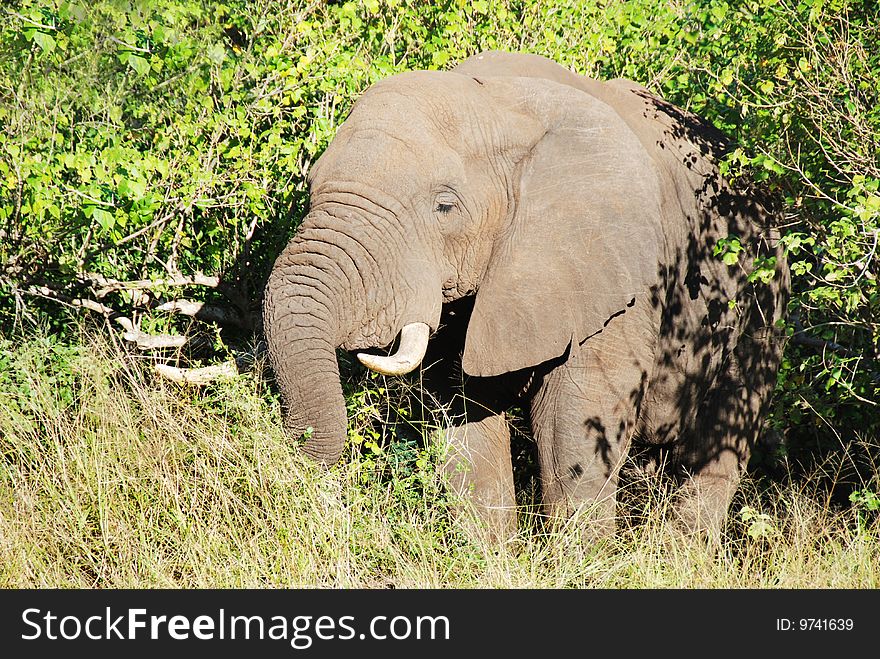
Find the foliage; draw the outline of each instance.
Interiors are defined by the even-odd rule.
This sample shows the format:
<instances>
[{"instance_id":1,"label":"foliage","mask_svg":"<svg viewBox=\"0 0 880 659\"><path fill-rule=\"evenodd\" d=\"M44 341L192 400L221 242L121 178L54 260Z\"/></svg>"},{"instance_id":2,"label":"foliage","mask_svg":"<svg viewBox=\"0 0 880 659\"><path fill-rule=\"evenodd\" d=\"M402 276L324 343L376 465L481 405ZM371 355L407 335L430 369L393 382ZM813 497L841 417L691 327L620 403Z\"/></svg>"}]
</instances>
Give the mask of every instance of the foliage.
<instances>
[{"instance_id":1,"label":"foliage","mask_svg":"<svg viewBox=\"0 0 880 659\"><path fill-rule=\"evenodd\" d=\"M746 532L749 537L755 540L772 536L778 532L773 523L773 519L769 514L760 512L750 506L743 506L739 513L739 517L743 524L747 526Z\"/></svg>"},{"instance_id":2,"label":"foliage","mask_svg":"<svg viewBox=\"0 0 880 659\"><path fill-rule=\"evenodd\" d=\"M482 49L520 50L545 55L578 72L600 78L628 77L711 120L734 142L724 169L728 176L758 183L782 200L782 227L794 282L787 348L772 418L789 455L799 459L816 445L835 452L859 433L873 443L880 434L878 345L880 309L878 235L880 231L880 46L880 10L869 0L630 1L571 0L549 3L498 0L422 2L399 0L352 2L160 0L15 0L5 3L0 31L0 332L10 336L50 322L61 333L69 322L57 305L90 310L148 333L188 331L189 325L161 305L179 299L233 305L239 317L254 317L269 266L302 215L306 202L305 176L360 92L374 81L409 68L446 68ZM380 390L371 383L349 389L353 440L378 457L388 437L369 434ZM733 235L715 245L718 258L735 260L738 243ZM766 282L773 264L754 263L751 279Z\"/></svg>"},{"instance_id":3,"label":"foliage","mask_svg":"<svg viewBox=\"0 0 880 659\"><path fill-rule=\"evenodd\" d=\"M867 489L853 490L849 496L849 500L854 506L857 524L857 528L863 532L870 532L872 525L872 520L875 524L880 510L880 494Z\"/></svg>"}]
</instances>

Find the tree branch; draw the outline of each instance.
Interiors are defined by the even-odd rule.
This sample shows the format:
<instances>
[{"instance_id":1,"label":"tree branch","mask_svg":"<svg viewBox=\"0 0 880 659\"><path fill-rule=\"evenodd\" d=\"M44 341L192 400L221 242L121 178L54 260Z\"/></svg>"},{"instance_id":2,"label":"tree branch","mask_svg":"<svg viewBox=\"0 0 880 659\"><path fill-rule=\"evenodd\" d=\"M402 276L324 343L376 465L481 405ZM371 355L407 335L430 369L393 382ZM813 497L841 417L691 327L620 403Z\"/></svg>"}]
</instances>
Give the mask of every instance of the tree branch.
<instances>
[{"instance_id":1,"label":"tree branch","mask_svg":"<svg viewBox=\"0 0 880 659\"><path fill-rule=\"evenodd\" d=\"M97 288L95 295L100 299L111 293L123 290L152 290L169 287L198 286L217 288L220 284L219 277L206 275L199 273L190 276L180 275L166 278L123 281L106 278L99 274L87 273L81 277L82 280Z\"/></svg>"},{"instance_id":2,"label":"tree branch","mask_svg":"<svg viewBox=\"0 0 880 659\"><path fill-rule=\"evenodd\" d=\"M799 316L795 315L792 319L795 331L790 340L795 344L813 348L823 351L828 351L835 352L842 355L848 355L852 354L850 349L840 344L815 337L807 335Z\"/></svg>"},{"instance_id":3,"label":"tree branch","mask_svg":"<svg viewBox=\"0 0 880 659\"><path fill-rule=\"evenodd\" d=\"M135 343L139 349L146 350L151 350L169 348L179 348L185 345L189 341L188 337L180 335L150 335L137 330L131 330L124 333L123 338L127 341Z\"/></svg>"},{"instance_id":4,"label":"tree branch","mask_svg":"<svg viewBox=\"0 0 880 659\"><path fill-rule=\"evenodd\" d=\"M247 329L253 327L250 319L244 317L235 309L218 305L184 299L179 299L158 305L155 310L194 317L205 322L214 322L225 325L233 325Z\"/></svg>"},{"instance_id":5,"label":"tree branch","mask_svg":"<svg viewBox=\"0 0 880 659\"><path fill-rule=\"evenodd\" d=\"M178 368L163 364L158 364L154 367L158 374L166 378L181 384L189 384L199 386L206 385L215 380L221 377L233 377L239 374L238 368L234 362L223 362L225 363L199 368Z\"/></svg>"},{"instance_id":6,"label":"tree branch","mask_svg":"<svg viewBox=\"0 0 880 659\"><path fill-rule=\"evenodd\" d=\"M187 336L164 335L152 335L142 332L136 328L130 318L101 303L85 298L71 298L63 295L45 286L32 286L23 291L28 294L48 299L77 308L83 308L100 314L120 325L124 331L123 337L126 341L135 343L139 349L148 350L167 348L180 348L190 340Z\"/></svg>"}]
</instances>

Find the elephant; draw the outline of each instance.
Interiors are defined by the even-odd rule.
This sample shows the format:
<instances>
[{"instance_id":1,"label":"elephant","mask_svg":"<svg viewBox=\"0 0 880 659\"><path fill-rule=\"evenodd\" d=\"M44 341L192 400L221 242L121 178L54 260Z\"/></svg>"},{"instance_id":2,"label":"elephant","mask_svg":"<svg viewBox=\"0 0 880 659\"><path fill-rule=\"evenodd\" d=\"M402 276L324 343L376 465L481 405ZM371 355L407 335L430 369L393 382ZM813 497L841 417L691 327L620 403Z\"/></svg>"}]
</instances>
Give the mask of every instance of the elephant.
<instances>
[{"instance_id":1,"label":"elephant","mask_svg":"<svg viewBox=\"0 0 880 659\"><path fill-rule=\"evenodd\" d=\"M524 410L538 453L542 511L551 519L567 519L589 506L597 530L618 525L625 474L661 470L674 482L677 518L686 530L709 532L723 522L754 444L765 422L785 336L781 327L790 283L772 199L755 186L729 182L718 169L729 144L711 124L626 79L600 81L581 76L540 55L491 51L473 55L449 71L408 71L380 80L360 95L329 145L308 171L309 207L300 225L273 265L264 291L263 324L271 365L282 396L284 431L313 459L327 466L339 461L348 432L336 350L352 351L366 367L390 376L407 374L423 364L424 382L451 411L444 436L449 483L495 538L518 532L508 412L515 407ZM734 257L722 260L716 252L726 248Z\"/></svg>"}]
</instances>

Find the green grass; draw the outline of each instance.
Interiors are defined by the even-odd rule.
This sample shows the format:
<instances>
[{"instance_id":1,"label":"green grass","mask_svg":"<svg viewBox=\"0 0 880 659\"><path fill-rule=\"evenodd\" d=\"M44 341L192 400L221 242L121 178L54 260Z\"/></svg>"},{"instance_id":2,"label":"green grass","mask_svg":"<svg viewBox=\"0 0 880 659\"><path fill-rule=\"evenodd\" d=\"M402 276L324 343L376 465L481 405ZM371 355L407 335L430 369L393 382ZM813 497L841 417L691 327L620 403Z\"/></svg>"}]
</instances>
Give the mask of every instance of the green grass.
<instances>
[{"instance_id":1,"label":"green grass","mask_svg":"<svg viewBox=\"0 0 880 659\"><path fill-rule=\"evenodd\" d=\"M438 451L387 446L378 453L352 450L340 464L325 472L306 461L281 433L278 403L257 372L196 392L156 378L147 363L101 340L83 340L78 348L36 338L28 343L0 342L0 587L362 587L663 588L880 587L880 545L877 521L860 521L855 510L832 510L806 486L771 484L768 489L747 481L719 546L678 535L662 520L663 500L651 502L647 523L598 543L584 543L575 523L551 530L535 515L524 514L521 534L501 548L476 539L462 530L438 474ZM763 515L753 537L738 511L747 504Z\"/></svg>"}]
</instances>

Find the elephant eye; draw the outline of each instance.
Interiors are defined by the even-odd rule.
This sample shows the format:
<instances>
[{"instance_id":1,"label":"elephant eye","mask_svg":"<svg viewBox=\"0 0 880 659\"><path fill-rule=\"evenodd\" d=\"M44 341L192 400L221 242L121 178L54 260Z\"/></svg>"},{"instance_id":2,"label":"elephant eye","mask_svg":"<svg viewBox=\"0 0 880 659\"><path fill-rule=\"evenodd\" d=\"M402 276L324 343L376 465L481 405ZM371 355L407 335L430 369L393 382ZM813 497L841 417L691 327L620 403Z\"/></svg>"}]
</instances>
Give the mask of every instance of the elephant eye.
<instances>
[{"instance_id":1,"label":"elephant eye","mask_svg":"<svg viewBox=\"0 0 880 659\"><path fill-rule=\"evenodd\" d=\"M444 216L448 215L458 208L460 202L456 193L449 186L444 186L444 188L438 191L435 195L433 200L434 208L434 212Z\"/></svg>"}]
</instances>

